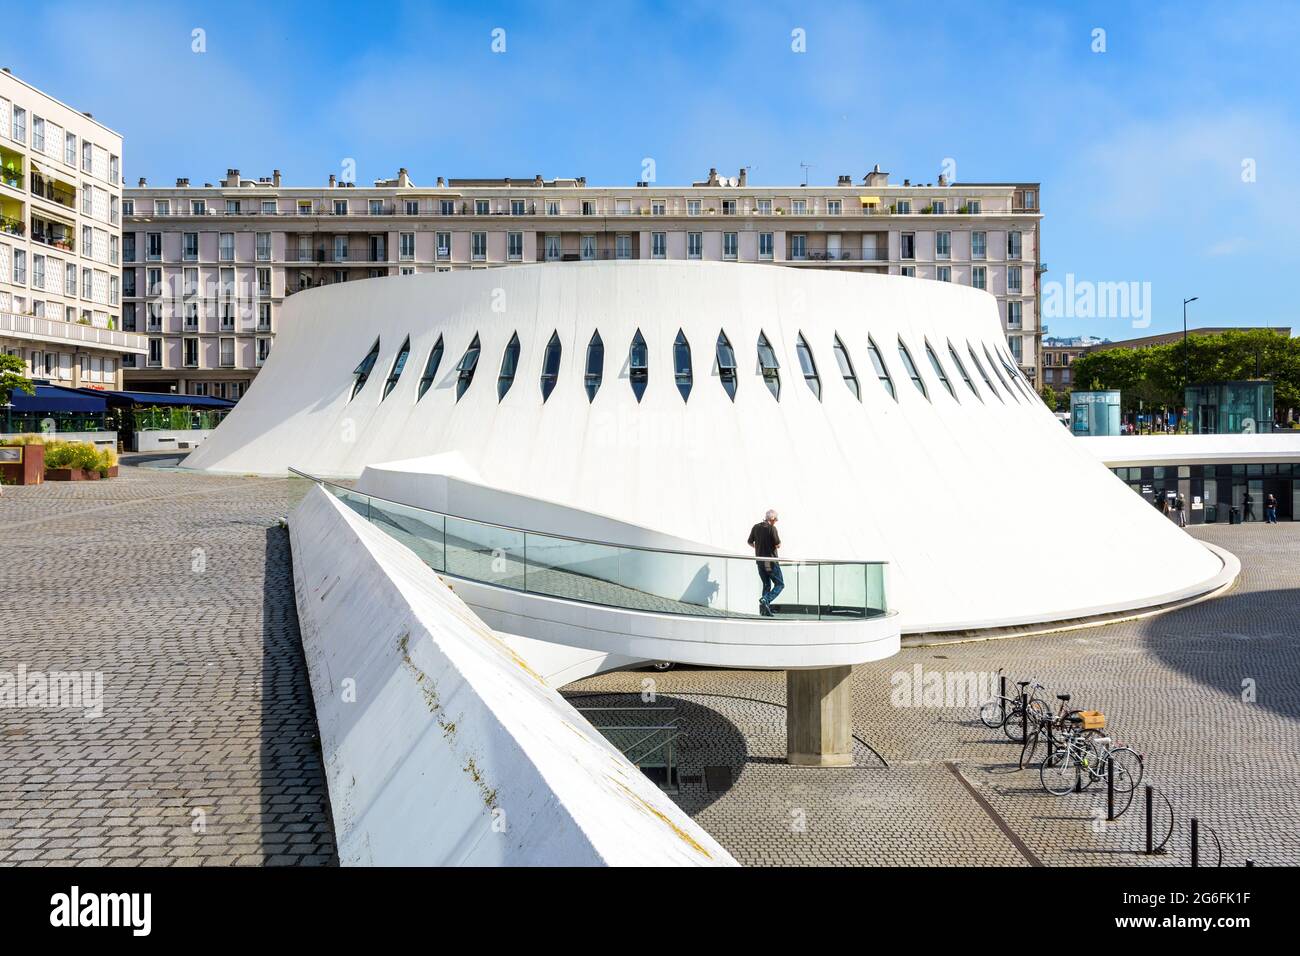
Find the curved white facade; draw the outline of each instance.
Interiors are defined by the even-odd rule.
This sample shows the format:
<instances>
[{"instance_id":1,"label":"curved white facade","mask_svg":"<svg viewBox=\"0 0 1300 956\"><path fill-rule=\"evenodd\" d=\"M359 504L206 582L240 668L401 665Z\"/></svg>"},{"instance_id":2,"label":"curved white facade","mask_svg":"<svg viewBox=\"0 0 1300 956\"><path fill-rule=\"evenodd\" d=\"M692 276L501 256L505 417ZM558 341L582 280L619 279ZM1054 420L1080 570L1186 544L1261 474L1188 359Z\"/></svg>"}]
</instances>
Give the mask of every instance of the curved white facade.
<instances>
[{"instance_id":1,"label":"curved white facade","mask_svg":"<svg viewBox=\"0 0 1300 956\"><path fill-rule=\"evenodd\" d=\"M906 631L950 630L1057 620L1160 604L1210 589L1224 563L1136 497L1065 430L1013 372L992 296L962 286L907 278L715 263L629 261L543 265L367 280L297 294L287 303L276 347L248 394L186 466L224 472L283 474L290 465L314 474L355 477L370 464L438 456L404 470L442 475L536 502L538 514L587 513L622 545L654 545L668 538L707 550L743 554L749 528L768 507L780 511L783 557L889 561L888 596ZM1035 541L1044 526L1072 541L1072 561L1039 561ZM604 345L603 377L593 400L585 387L586 350L596 332ZM629 350L638 331L647 345L647 381L639 402L630 377ZM675 381L674 343L680 333L690 346L692 375L686 399ZM716 346L722 331L736 353L734 399L719 374ZM768 341L779 364L779 400L766 385L760 366L759 335ZM459 397L457 364L476 335L482 352L472 381ZM502 397L498 380L503 356L515 334L520 344L517 373ZM562 348L554 387L543 401L543 364L553 334ZM354 373L377 340L379 353L365 386L353 397ZM426 361L440 338L444 356L429 389L419 394ZM818 395L803 376L797 346L802 338L816 366ZM387 395L386 380L407 337L411 346L404 370ZM868 346L875 344L894 392L876 374ZM854 383L840 374L837 343L853 365ZM925 393L915 386L899 349L907 348ZM480 512L469 517L528 525Z\"/></svg>"}]
</instances>

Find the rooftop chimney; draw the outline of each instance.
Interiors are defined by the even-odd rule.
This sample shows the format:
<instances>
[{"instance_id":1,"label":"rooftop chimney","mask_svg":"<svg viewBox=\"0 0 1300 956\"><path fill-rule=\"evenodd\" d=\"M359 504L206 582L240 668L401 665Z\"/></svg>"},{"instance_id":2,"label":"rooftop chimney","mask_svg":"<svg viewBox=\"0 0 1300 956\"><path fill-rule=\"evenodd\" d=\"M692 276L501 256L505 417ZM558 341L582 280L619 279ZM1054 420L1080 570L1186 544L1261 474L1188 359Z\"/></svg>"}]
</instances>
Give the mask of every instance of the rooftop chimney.
<instances>
[{"instance_id":1,"label":"rooftop chimney","mask_svg":"<svg viewBox=\"0 0 1300 956\"><path fill-rule=\"evenodd\" d=\"M176 182L176 187L180 188L184 188L190 186L190 182L188 178L177 177Z\"/></svg>"},{"instance_id":2,"label":"rooftop chimney","mask_svg":"<svg viewBox=\"0 0 1300 956\"><path fill-rule=\"evenodd\" d=\"M864 185L871 186L889 186L889 173L881 171L879 164L875 164L872 171L867 174L864 178Z\"/></svg>"},{"instance_id":3,"label":"rooftop chimney","mask_svg":"<svg viewBox=\"0 0 1300 956\"><path fill-rule=\"evenodd\" d=\"M403 167L398 170L397 183L397 187L407 187L411 186L411 182L407 168Z\"/></svg>"},{"instance_id":4,"label":"rooftop chimney","mask_svg":"<svg viewBox=\"0 0 1300 956\"><path fill-rule=\"evenodd\" d=\"M272 182L275 187L281 187L281 171L278 169L274 169L273 172Z\"/></svg>"},{"instance_id":5,"label":"rooftop chimney","mask_svg":"<svg viewBox=\"0 0 1300 956\"><path fill-rule=\"evenodd\" d=\"M716 167L711 167L709 171L709 177L708 175L707 185L712 186L720 185L720 183Z\"/></svg>"},{"instance_id":6,"label":"rooftop chimney","mask_svg":"<svg viewBox=\"0 0 1300 956\"><path fill-rule=\"evenodd\" d=\"M147 188L147 181L145 177L140 177L138 181L138 188Z\"/></svg>"},{"instance_id":7,"label":"rooftop chimney","mask_svg":"<svg viewBox=\"0 0 1300 956\"><path fill-rule=\"evenodd\" d=\"M436 182L437 188L445 188L445 178L442 176L438 176Z\"/></svg>"},{"instance_id":8,"label":"rooftop chimney","mask_svg":"<svg viewBox=\"0 0 1300 956\"><path fill-rule=\"evenodd\" d=\"M534 186L539 187L544 186L544 180L542 174L536 174L534 178Z\"/></svg>"},{"instance_id":9,"label":"rooftop chimney","mask_svg":"<svg viewBox=\"0 0 1300 956\"><path fill-rule=\"evenodd\" d=\"M944 173L940 173L938 177L938 185L941 187L946 187L948 184L946 176Z\"/></svg>"},{"instance_id":10,"label":"rooftop chimney","mask_svg":"<svg viewBox=\"0 0 1300 956\"><path fill-rule=\"evenodd\" d=\"M851 176L849 175L839 175L837 178L837 186L852 186Z\"/></svg>"},{"instance_id":11,"label":"rooftop chimney","mask_svg":"<svg viewBox=\"0 0 1300 956\"><path fill-rule=\"evenodd\" d=\"M328 187L332 188L336 187L337 180L335 174L330 174L328 178Z\"/></svg>"},{"instance_id":12,"label":"rooftop chimney","mask_svg":"<svg viewBox=\"0 0 1300 956\"><path fill-rule=\"evenodd\" d=\"M903 182L903 186L907 187L911 185L910 183L910 179L905 178Z\"/></svg>"},{"instance_id":13,"label":"rooftop chimney","mask_svg":"<svg viewBox=\"0 0 1300 956\"><path fill-rule=\"evenodd\" d=\"M240 185L240 170L233 168L228 168L226 180L221 185L228 187L234 187Z\"/></svg>"},{"instance_id":14,"label":"rooftop chimney","mask_svg":"<svg viewBox=\"0 0 1300 956\"><path fill-rule=\"evenodd\" d=\"M747 185L747 167L742 167L739 172L738 179L738 186L743 187Z\"/></svg>"}]
</instances>

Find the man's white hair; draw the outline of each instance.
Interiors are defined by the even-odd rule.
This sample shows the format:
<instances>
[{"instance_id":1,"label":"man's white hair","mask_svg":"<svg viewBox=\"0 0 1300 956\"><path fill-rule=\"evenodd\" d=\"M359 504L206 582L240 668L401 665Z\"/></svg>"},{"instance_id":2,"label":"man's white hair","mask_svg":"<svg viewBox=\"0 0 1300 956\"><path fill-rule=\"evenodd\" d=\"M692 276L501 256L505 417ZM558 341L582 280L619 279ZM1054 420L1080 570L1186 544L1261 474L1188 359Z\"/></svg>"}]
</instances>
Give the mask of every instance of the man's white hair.
<instances>
[{"instance_id":1,"label":"man's white hair","mask_svg":"<svg viewBox=\"0 0 1300 956\"><path fill-rule=\"evenodd\" d=\"M765 520L769 521L777 518L778 516L776 511L772 509L768 509L765 514Z\"/></svg>"}]
</instances>

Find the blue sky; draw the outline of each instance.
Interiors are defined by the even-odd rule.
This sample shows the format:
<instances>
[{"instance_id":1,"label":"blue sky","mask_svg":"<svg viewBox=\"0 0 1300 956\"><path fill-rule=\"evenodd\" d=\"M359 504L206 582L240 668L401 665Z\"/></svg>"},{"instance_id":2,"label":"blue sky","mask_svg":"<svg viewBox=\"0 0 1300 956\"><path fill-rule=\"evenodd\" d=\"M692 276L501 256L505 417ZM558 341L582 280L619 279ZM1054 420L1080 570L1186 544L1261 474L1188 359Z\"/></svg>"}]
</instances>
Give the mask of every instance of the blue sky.
<instances>
[{"instance_id":1,"label":"blue sky","mask_svg":"<svg viewBox=\"0 0 1300 956\"><path fill-rule=\"evenodd\" d=\"M846 4L530 3L506 4L271 2L55 3L0 39L0 65L124 133L127 181L216 181L229 166L258 177L279 168L289 184L317 184L352 158L362 183L407 167L418 184L445 176L586 176L591 184L632 184L649 156L659 183L682 183L748 165L755 184L801 183L806 161L812 183L832 183L840 172L860 177L878 161L896 180L934 182L945 158L955 160L958 181L1041 181L1045 280L1151 283L1151 327L1135 333L1128 319L1048 318L1050 334L1125 337L1181 327L1181 299L1194 295L1192 325L1300 325L1289 291L1300 264L1292 233L1300 206L1300 86L1294 71L1300 36L1293 4L1085 3ZM791 51L794 29L806 31L806 53ZM492 52L493 29L505 30L505 53ZM206 52L191 51L195 29L205 30ZM1097 28L1105 30L1105 52L1092 52ZM1243 181L1243 163L1253 163L1254 181Z\"/></svg>"}]
</instances>

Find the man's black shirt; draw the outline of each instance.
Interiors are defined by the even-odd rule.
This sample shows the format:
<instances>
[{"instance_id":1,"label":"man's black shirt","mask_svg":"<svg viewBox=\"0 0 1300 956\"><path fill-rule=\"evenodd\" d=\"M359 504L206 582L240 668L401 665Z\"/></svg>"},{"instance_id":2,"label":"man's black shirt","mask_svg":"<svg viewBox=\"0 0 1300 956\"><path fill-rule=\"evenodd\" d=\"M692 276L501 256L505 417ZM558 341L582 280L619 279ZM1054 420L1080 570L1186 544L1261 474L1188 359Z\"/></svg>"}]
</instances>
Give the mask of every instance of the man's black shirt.
<instances>
[{"instance_id":1,"label":"man's black shirt","mask_svg":"<svg viewBox=\"0 0 1300 956\"><path fill-rule=\"evenodd\" d=\"M755 556L760 557L775 557L781 542L774 526L764 521L753 526L748 541L755 549Z\"/></svg>"}]
</instances>

